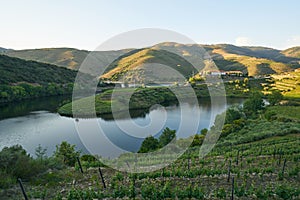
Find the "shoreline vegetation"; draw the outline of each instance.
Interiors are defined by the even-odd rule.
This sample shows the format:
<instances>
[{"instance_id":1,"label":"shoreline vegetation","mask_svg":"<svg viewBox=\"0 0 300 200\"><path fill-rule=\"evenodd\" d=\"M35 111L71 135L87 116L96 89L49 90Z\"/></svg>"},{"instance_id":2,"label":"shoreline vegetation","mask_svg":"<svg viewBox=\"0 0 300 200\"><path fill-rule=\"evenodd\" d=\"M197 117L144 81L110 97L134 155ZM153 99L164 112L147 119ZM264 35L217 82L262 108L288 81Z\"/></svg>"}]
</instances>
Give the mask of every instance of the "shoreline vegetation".
<instances>
[{"instance_id":1,"label":"shoreline vegetation","mask_svg":"<svg viewBox=\"0 0 300 200\"><path fill-rule=\"evenodd\" d=\"M0 180L0 196L9 199L22 199L22 194L15 180L20 177L24 182L27 194L31 198L60 200L65 199L77 200L82 199L90 200L95 199L129 199L175 199L227 199L231 197L233 189L234 198L241 199L298 199L300 195L299 185L300 175L300 106L281 104L283 97L273 93L274 97L269 96L269 100L273 99L270 105L264 105L263 96L260 92L255 92L245 101L243 106L232 106L223 113L216 117L214 124L209 131L204 129L199 133L195 135L189 148L178 160L162 169L147 173L126 173L115 170L109 167L109 163L113 163L125 168L137 162L134 158L124 154L120 155L119 160L107 159L103 165L104 158L91 155L82 155L75 146L64 142L58 145L54 154L48 158L44 147L37 146L35 158L31 157L21 146L15 146L3 149L0 153L0 175L5 178ZM176 135L175 130L165 129L163 134L158 140L150 136L145 139L140 149L138 160L139 164L144 167L150 167L164 161L166 156L158 155L152 160L146 159L142 153L155 151L170 142ZM222 129L220 138L212 151L203 158L199 158L199 151L204 139L207 134L213 133L219 125L217 117L226 114L225 124ZM177 139L176 145L181 145L191 141L191 137L186 139ZM102 181L99 175L99 166L103 175ZM172 146L173 151L176 151L176 147ZM235 183L231 184L233 176Z\"/></svg>"},{"instance_id":2,"label":"shoreline vegetation","mask_svg":"<svg viewBox=\"0 0 300 200\"><path fill-rule=\"evenodd\" d=\"M63 116L73 117L72 109L75 109L76 117L93 117L92 113L96 111L97 116L107 115L112 114L111 105L115 106L115 110L119 111L120 115L122 115L122 111L144 109L148 109L157 104L167 105L172 104L177 104L179 99L187 100L193 96L200 98L208 98L211 96L208 87L212 90L215 97L221 96L219 97L225 96L229 98L247 98L251 92L257 91L262 89L261 84L265 83L265 79L254 79L250 80L247 78L243 78L230 81L224 83L224 88L227 94L223 94L221 83L215 83L208 86L205 84L192 84L193 90L189 90L188 87L184 86L157 87L145 88L141 87L137 88L128 88L109 90L91 97L87 97L64 105L58 109L58 113ZM89 106L93 104L95 101L95 110ZM171 90L177 91L176 96ZM114 98L112 101L112 93L114 93ZM127 101L130 97L130 102ZM129 102L129 108L127 107Z\"/></svg>"},{"instance_id":3,"label":"shoreline vegetation","mask_svg":"<svg viewBox=\"0 0 300 200\"><path fill-rule=\"evenodd\" d=\"M122 116L122 111L132 110L147 109L156 104L161 104L165 105L178 103L177 98L188 100L192 95L190 90L186 90L184 86L178 86L174 85L169 87L161 87L145 88L141 87L137 88L129 88L108 90L94 96L80 99L62 106L58 109L58 113L64 116L73 117L72 106L76 109L76 117L95 117L90 114L94 112L97 116L108 115L108 116L112 113L111 106L112 105L111 98L112 92L114 92L113 106L119 111L120 116ZM289 103L298 105L297 100L299 98L300 90L300 72L291 72L280 76L278 75L274 75L269 78L251 79L243 77L230 80L223 83L226 94L223 94L221 83L212 83L208 86L207 84L201 83L190 82L194 91L193 91L197 98L207 98L211 97L208 87L212 88L214 95L226 96L226 98L248 98L252 93L261 92L265 97L267 99L269 95L276 91L278 91L283 94L283 98ZM94 103L95 101L95 110L91 110L90 105ZM171 90L177 90L178 92L176 97ZM126 98L130 98L129 108ZM129 95L133 93L131 97Z\"/></svg>"}]
</instances>

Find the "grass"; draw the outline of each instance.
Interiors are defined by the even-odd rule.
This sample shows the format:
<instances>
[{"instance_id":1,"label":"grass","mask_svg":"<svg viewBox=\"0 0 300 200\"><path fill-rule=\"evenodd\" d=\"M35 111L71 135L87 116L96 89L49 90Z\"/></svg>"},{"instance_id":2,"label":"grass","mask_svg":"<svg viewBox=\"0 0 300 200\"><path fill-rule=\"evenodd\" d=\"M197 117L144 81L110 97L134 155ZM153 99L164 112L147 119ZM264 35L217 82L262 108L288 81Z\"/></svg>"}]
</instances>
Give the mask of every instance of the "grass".
<instances>
[{"instance_id":1,"label":"grass","mask_svg":"<svg viewBox=\"0 0 300 200\"><path fill-rule=\"evenodd\" d=\"M272 106L267 108L267 112L271 112L274 117L281 118L281 119L283 118L293 120L300 121L300 106Z\"/></svg>"}]
</instances>

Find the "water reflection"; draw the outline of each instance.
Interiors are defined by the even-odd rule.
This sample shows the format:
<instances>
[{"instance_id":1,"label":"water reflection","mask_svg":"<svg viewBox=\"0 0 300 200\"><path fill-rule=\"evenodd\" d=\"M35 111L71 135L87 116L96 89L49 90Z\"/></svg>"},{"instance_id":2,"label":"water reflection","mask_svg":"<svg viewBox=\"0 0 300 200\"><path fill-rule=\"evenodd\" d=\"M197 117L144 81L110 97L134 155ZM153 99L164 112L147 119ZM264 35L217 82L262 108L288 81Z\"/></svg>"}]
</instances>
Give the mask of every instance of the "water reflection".
<instances>
[{"instance_id":1,"label":"water reflection","mask_svg":"<svg viewBox=\"0 0 300 200\"><path fill-rule=\"evenodd\" d=\"M77 132L75 125L77 123L87 123L84 132L88 135L99 134L99 129L90 128L89 123L92 119L80 119L76 122L76 119L61 116L54 112L62 102L69 100L65 97L59 98L50 98L35 100L25 101L21 103L12 104L1 108L0 121L0 150L5 146L10 146L16 144L20 144L29 152L33 155L38 144L48 148L48 154L51 155L55 149L56 145L64 141L74 144L84 153L88 152L82 143ZM181 117L180 108L176 105L170 105L163 109L159 107L146 110L134 110L130 112L131 116L136 124L146 127L144 133L134 133L137 135L153 135L158 138L165 126L177 130L180 123ZM117 118L113 121L111 115L102 116L96 119L99 125L102 129L106 137L114 144L124 151L129 151L134 152L138 150L144 138L134 137L124 132L116 125L116 122L126 126L130 119L122 118L122 112ZM210 99L199 99L200 118L201 117L197 132L204 128L209 128L212 124L216 115L224 111L226 106L221 104L212 112ZM95 141L93 136L89 138L88 145L94 144L100 146L99 150L99 154L105 157L114 157L118 155L118 152L109 151L101 141ZM151 118L155 118L159 119L163 117L164 112L168 113L164 127L159 131L155 131L155 126L147 127L151 122ZM197 108L187 100L182 106L191 113ZM239 104L243 102L243 99L228 99L226 104L231 105L237 103ZM183 116L188 121L193 122L194 116L192 114ZM196 133L184 132L180 137L188 137ZM188 127L189 123L184 125Z\"/></svg>"}]
</instances>

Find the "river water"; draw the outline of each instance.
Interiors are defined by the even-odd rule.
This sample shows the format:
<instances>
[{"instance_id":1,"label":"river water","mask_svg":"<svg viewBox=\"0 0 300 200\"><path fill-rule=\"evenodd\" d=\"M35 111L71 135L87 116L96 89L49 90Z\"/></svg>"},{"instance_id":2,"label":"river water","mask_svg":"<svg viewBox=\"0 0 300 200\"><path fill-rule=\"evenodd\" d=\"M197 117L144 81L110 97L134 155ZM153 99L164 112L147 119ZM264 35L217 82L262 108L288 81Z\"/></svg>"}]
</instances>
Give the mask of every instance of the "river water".
<instances>
[{"instance_id":1,"label":"river water","mask_svg":"<svg viewBox=\"0 0 300 200\"><path fill-rule=\"evenodd\" d=\"M47 149L48 155L52 155L55 150L55 146L63 141L75 144L77 149L81 150L84 153L89 153L87 146L89 141L82 142L82 134L97 134L97 130L88 125L95 119L78 119L60 116L56 111L59 106L69 100L67 97L52 97L50 98L44 98L33 100L29 100L0 106L0 151L3 147L18 144L23 146L30 154L34 156L35 148L40 144ZM145 135L152 135L158 138L162 131L166 127L177 130L180 124L181 118L185 118L187 122L186 127L189 127L189 123L193 123L195 119L193 115L188 115L182 116L181 108L189 112L185 113L192 113L195 109L199 109L201 118L196 131L198 134L202 128L208 128L213 124L213 120L217 114L221 113L229 106L235 104L240 104L245 100L241 99L232 99L228 98L226 105L220 104L213 109L211 108L210 99L199 99L199 107L188 102L184 103L180 107L176 105L165 107L159 107L146 111L136 111L133 114L134 118L130 119L120 119L114 120L100 117L95 120L105 133L107 139L124 151L136 152L139 148ZM124 128L132 122L140 126L145 127L143 133L138 133L131 129L131 135L119 128L120 123ZM101 151L100 155L106 157L113 157L118 156L121 152L115 152L108 149ZM163 126L157 130L156 124L148 125L154 121L150 119L165 119ZM81 123L85 124L84 132L79 134L76 127ZM188 137L195 133L187 131L179 136L183 138ZM107 148L100 140L99 145ZM94 142L92 137L89 142ZM135 137L140 134L142 137Z\"/></svg>"}]
</instances>

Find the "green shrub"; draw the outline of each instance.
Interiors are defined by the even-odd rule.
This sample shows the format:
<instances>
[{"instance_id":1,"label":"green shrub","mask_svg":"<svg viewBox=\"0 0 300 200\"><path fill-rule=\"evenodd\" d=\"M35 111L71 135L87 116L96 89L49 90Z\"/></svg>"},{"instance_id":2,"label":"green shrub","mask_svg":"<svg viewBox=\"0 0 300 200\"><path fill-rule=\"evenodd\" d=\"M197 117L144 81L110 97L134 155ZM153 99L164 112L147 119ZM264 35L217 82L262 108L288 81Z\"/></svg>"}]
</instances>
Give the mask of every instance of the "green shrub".
<instances>
[{"instance_id":1,"label":"green shrub","mask_svg":"<svg viewBox=\"0 0 300 200\"><path fill-rule=\"evenodd\" d=\"M5 147L0 153L0 170L17 178L30 178L38 174L46 169L46 166L42 163L37 161L30 157L30 155L26 153L26 151L19 145L14 145L16 146L9 147Z\"/></svg>"},{"instance_id":2,"label":"green shrub","mask_svg":"<svg viewBox=\"0 0 300 200\"><path fill-rule=\"evenodd\" d=\"M76 157L79 157L81 153L75 150L75 145L72 145L68 143L65 141L64 140L61 144L56 146L56 150L54 154L56 158L58 158L62 160L64 164L68 165L69 166L75 166L76 161Z\"/></svg>"}]
</instances>

